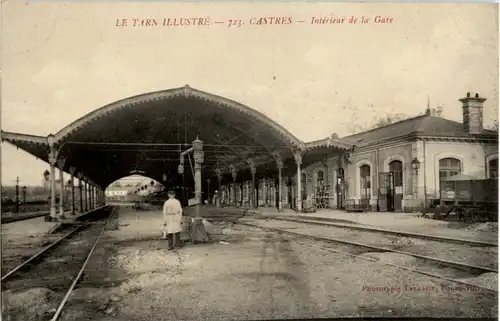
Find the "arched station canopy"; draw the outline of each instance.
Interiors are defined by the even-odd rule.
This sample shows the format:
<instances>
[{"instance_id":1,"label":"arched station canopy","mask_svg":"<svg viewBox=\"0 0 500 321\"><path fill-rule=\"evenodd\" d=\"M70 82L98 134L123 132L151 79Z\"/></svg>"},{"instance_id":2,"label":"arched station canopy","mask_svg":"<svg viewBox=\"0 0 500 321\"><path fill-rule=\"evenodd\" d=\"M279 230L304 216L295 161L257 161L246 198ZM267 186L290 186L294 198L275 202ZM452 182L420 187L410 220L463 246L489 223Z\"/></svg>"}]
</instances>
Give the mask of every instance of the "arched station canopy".
<instances>
[{"instance_id":1,"label":"arched station canopy","mask_svg":"<svg viewBox=\"0 0 500 321\"><path fill-rule=\"evenodd\" d=\"M191 142L198 137L202 141L205 154L203 166L203 176L208 177L216 176L217 169L224 174L229 174L233 165L239 173L249 173L249 160L255 161L257 165L265 164L267 168L275 168L275 155L279 154L285 162L294 159L293 151L298 151L323 154L333 150L345 150L352 146L337 139L328 138L319 142L304 143L278 124L263 114L235 101L194 89L186 85L184 87L149 93L127 98L110 104L96 110L75 121L55 134L45 137L5 132L2 132L2 140L7 141L41 159L48 162L48 152L53 144L59 151L58 158L65 158L63 170L67 171L73 167L100 186L105 187L119 178L138 172L162 182L164 173L169 177L176 177L181 152L191 147ZM185 157L185 172L189 178L191 174L189 158Z\"/></svg>"}]
</instances>

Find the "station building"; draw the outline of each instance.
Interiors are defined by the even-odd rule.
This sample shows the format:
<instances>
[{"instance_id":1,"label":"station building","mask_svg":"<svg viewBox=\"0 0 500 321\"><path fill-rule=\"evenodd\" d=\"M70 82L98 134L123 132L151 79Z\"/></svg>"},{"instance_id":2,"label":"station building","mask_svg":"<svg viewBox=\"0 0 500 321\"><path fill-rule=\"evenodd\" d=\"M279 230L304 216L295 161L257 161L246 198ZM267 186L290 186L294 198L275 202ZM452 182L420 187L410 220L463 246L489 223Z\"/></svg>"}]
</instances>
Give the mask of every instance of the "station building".
<instances>
[{"instance_id":1,"label":"station building","mask_svg":"<svg viewBox=\"0 0 500 321\"><path fill-rule=\"evenodd\" d=\"M301 168L301 189L302 208L343 208L348 204L363 206L372 211L411 211L440 198L440 181L448 177L461 173L477 178L496 178L498 174L498 133L483 128L483 104L486 99L476 94L467 93L466 97L459 99L463 113L462 123L431 115L429 108L421 115L374 129L341 138L335 137L330 138L352 145L351 149L332 157L326 158ZM274 176L258 179L257 196L259 206L278 206L276 200L279 194L276 189L279 184ZM286 184L282 184L282 203L284 208L297 208L297 174L284 177ZM328 148L328 139L308 143L312 151L316 148ZM251 182L246 182L243 189L243 203L249 203L249 194ZM231 202L231 189L222 189L223 198Z\"/></svg>"}]
</instances>

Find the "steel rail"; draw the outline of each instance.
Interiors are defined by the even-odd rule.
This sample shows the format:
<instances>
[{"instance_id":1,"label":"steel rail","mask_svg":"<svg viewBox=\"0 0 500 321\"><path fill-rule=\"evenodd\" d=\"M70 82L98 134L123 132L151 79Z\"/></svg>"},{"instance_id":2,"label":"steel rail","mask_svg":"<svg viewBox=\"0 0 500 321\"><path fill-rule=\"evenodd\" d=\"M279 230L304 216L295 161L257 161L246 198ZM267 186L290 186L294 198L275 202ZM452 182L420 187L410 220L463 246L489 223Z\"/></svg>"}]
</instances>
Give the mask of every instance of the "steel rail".
<instances>
[{"instance_id":1,"label":"steel rail","mask_svg":"<svg viewBox=\"0 0 500 321\"><path fill-rule=\"evenodd\" d=\"M336 227L361 230L373 232L378 232L388 234L426 239L452 243L465 244L477 246L490 247L498 247L498 244L494 243L463 239L432 235L410 232L401 231L393 230L381 229L373 227L363 226L359 226L351 224L343 224L325 221L310 219L300 219L284 217L268 217L256 218L259 219L269 219L302 223Z\"/></svg>"},{"instance_id":2,"label":"steel rail","mask_svg":"<svg viewBox=\"0 0 500 321\"><path fill-rule=\"evenodd\" d=\"M71 285L63 299L59 305L51 320L52 321L56 321L59 317L65 305L76 285L80 279L87 265L89 260L95 249L109 222L116 211L116 207L115 206L106 221L103 227L95 241L78 273L74 279Z\"/></svg>"},{"instance_id":3,"label":"steel rail","mask_svg":"<svg viewBox=\"0 0 500 321\"><path fill-rule=\"evenodd\" d=\"M451 282L458 283L472 287L478 288L497 293L497 290L488 288L473 284L467 282L449 278L444 276L407 267L387 262L385 262L368 257L354 254L320 246L319 248L328 251L346 255L349 256L359 258L378 263L406 270L420 274L437 278L446 280ZM299 242L297 243L308 246L312 247L314 246Z\"/></svg>"},{"instance_id":4,"label":"steel rail","mask_svg":"<svg viewBox=\"0 0 500 321\"><path fill-rule=\"evenodd\" d=\"M46 252L54 247L62 241L75 233L80 230L92 224L89 222L85 222L58 239L52 243L43 248L38 252L22 263L13 269L3 276L0 280L0 282L7 280L10 276L28 264L42 255ZM102 209L107 206L102 206L102 207L92 210L94 211L100 209Z\"/></svg>"},{"instance_id":5,"label":"steel rail","mask_svg":"<svg viewBox=\"0 0 500 321\"><path fill-rule=\"evenodd\" d=\"M372 245L365 244L349 241L339 239L323 237L319 236L314 236L306 234L294 232L289 232L298 236L307 237L313 238L318 240L341 243L373 249L373 250L391 252L399 254L408 255L421 259L430 261L434 261L455 267L459 266L464 268L468 270L475 269L484 272L491 272L498 273L498 270L490 268L471 265L453 261L443 260L426 256L415 254L408 252L400 251L384 247L380 247ZM249 223L237 222L241 224L271 229L275 229L276 228L265 227L257 225L253 225ZM284 232L287 230L277 229L275 230Z\"/></svg>"},{"instance_id":6,"label":"steel rail","mask_svg":"<svg viewBox=\"0 0 500 321\"><path fill-rule=\"evenodd\" d=\"M54 247L62 241L88 225L88 222L87 224L83 224L77 227L54 242L48 245L42 249L37 253L7 273L6 275L2 276L1 280L2 282L6 280L12 275L28 264L42 255Z\"/></svg>"},{"instance_id":7,"label":"steel rail","mask_svg":"<svg viewBox=\"0 0 500 321\"><path fill-rule=\"evenodd\" d=\"M493 269L465 264L461 263L438 259L405 252L364 244L337 239L316 236L284 230L276 228L271 228L239 221L235 222L238 224L249 226L281 233L285 233L306 238L333 243L342 243L344 244L373 249L378 251L389 252L407 255L430 261L437 262L448 266L455 267L467 268L468 270L475 269L485 272L493 272L498 273L498 271ZM398 267L407 270L425 275L447 280L453 282L483 289L493 292L498 293L498 290L484 287L466 282L427 272L385 262L374 260L377 262ZM332 251L362 258L364 257L332 249Z\"/></svg>"}]
</instances>

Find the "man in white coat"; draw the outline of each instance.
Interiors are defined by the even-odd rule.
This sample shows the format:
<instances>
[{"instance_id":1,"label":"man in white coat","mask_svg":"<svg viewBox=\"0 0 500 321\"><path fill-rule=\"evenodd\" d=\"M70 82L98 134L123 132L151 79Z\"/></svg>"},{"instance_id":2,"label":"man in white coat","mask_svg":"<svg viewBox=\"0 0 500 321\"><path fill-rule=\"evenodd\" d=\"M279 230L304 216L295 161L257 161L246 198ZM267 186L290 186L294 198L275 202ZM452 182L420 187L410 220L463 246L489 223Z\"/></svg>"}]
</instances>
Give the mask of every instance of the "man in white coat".
<instances>
[{"instance_id":1,"label":"man in white coat","mask_svg":"<svg viewBox=\"0 0 500 321\"><path fill-rule=\"evenodd\" d=\"M177 247L181 247L180 233L181 231L182 213L183 213L181 204L175 197L175 192L171 190L168 193L168 200L164 204L163 209L164 223L164 227L166 227L167 240L169 245L168 249L171 250Z\"/></svg>"}]
</instances>

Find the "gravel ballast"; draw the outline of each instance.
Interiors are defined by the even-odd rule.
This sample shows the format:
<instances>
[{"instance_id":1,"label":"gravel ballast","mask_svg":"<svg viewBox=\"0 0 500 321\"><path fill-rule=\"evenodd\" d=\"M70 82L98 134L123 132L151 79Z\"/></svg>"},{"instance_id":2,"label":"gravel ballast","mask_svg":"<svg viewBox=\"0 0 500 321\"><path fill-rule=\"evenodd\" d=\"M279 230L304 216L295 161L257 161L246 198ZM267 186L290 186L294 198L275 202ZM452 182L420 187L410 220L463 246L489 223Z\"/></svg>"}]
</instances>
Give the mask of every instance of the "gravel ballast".
<instances>
[{"instance_id":1,"label":"gravel ballast","mask_svg":"<svg viewBox=\"0 0 500 321\"><path fill-rule=\"evenodd\" d=\"M404 317L497 317L497 298L483 291L465 291L450 287L446 289L447 282L360 258L355 258L325 250L322 243L235 224L213 223L225 234L210 244L187 245L180 250L166 251L167 243L159 239L157 213L144 212L140 218L130 216L138 214L122 211L119 217L131 225L113 231L107 231L87 270L85 280L72 295L62 316L62 320L148 320L225 320L342 317ZM399 262L409 259L402 256L389 256L368 252L364 255L394 262ZM134 232L132 221L136 221L143 226ZM157 239L144 240L144 236L157 235Z\"/></svg>"}]
</instances>

